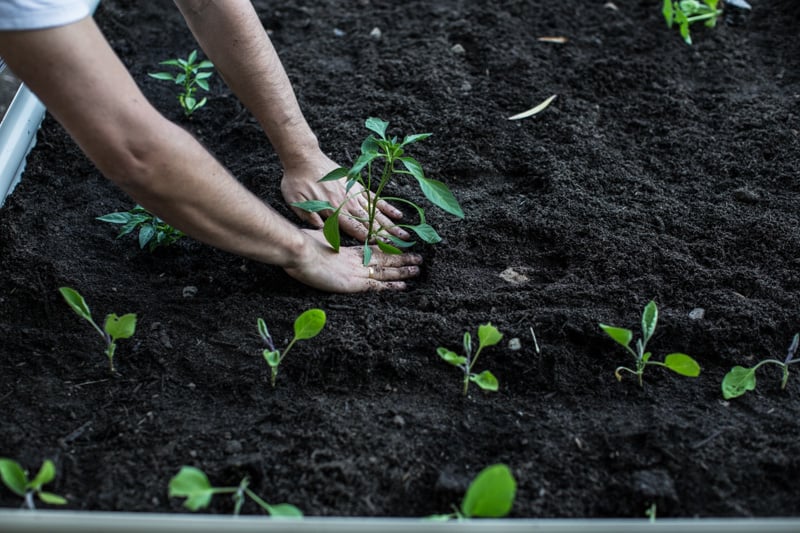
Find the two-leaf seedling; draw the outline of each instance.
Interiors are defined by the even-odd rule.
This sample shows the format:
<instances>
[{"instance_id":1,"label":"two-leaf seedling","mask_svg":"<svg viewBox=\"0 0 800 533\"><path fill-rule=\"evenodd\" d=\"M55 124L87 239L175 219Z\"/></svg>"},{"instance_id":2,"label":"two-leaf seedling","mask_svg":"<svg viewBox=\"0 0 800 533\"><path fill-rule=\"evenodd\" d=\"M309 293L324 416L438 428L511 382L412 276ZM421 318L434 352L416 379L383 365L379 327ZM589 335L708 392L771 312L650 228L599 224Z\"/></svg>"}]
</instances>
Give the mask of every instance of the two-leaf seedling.
<instances>
[{"instance_id":1,"label":"two-leaf seedling","mask_svg":"<svg viewBox=\"0 0 800 533\"><path fill-rule=\"evenodd\" d=\"M615 341L622 346L636 359L636 370L623 366L618 367L614 372L618 380L622 380L621 371L637 375L640 386L643 385L642 376L646 366L653 365L667 368L681 375L689 377L697 377L700 373L700 367L694 359L684 353L672 353L666 356L663 362L651 361L652 353L645 351L646 347L656 328L658 317L657 307L654 301L650 301L645 307L642 316L642 337L636 341L636 350L630 346L633 336L632 330L601 324L599 324L600 328Z\"/></svg>"},{"instance_id":2,"label":"two-leaf seedling","mask_svg":"<svg viewBox=\"0 0 800 533\"><path fill-rule=\"evenodd\" d=\"M282 353L276 349L273 339L267 328L265 321L261 318L257 318L257 324L259 335L267 347L262 353L271 370L271 385L275 387L279 366L290 350L296 341L310 339L318 335L325 325L326 321L326 315L323 310L314 308L307 310L297 317L294 323L294 336L286 348Z\"/></svg>"},{"instance_id":3,"label":"two-leaf seedling","mask_svg":"<svg viewBox=\"0 0 800 533\"><path fill-rule=\"evenodd\" d=\"M472 370L483 348L498 344L503 336L491 323L478 326L478 337L479 343L477 351L472 356L472 337L469 332L465 332L463 338L464 355L460 355L444 347L437 348L437 354L446 362L461 369L464 373L463 388L463 395L467 394L469 383L474 382L482 389L492 391L498 391L498 382L496 378L490 371L486 370L476 375Z\"/></svg>"},{"instance_id":4,"label":"two-leaf seedling","mask_svg":"<svg viewBox=\"0 0 800 533\"><path fill-rule=\"evenodd\" d=\"M500 518L506 516L511 510L516 494L516 481L506 464L496 464L484 468L472 481L465 495L459 508L454 508L454 513L448 514L434 515L428 518L432 520L467 519L472 518Z\"/></svg>"},{"instance_id":5,"label":"two-leaf seedling","mask_svg":"<svg viewBox=\"0 0 800 533\"><path fill-rule=\"evenodd\" d=\"M243 478L238 486L218 487L213 487L205 473L200 469L189 466L183 466L179 472L169 482L168 491L169 497L185 497L184 506L192 511L207 508L215 494L233 494L234 504L234 515L238 515L245 500L245 496L249 497L273 518L302 518L303 514L298 508L293 505L285 503L272 505L263 500L249 488L249 478Z\"/></svg>"},{"instance_id":6,"label":"two-leaf seedling","mask_svg":"<svg viewBox=\"0 0 800 533\"><path fill-rule=\"evenodd\" d=\"M58 495L42 490L42 486L52 481L55 477L55 466L51 460L45 460L36 476L32 480L28 478L28 474L16 461L6 458L0 458L0 478L7 488L19 496L24 498L26 506L30 509L35 509L33 497L37 496L42 502L54 505L63 505L67 503L66 499Z\"/></svg>"},{"instance_id":7,"label":"two-leaf seedling","mask_svg":"<svg viewBox=\"0 0 800 533\"><path fill-rule=\"evenodd\" d=\"M681 35L686 43L691 45L692 41L689 26L694 23L703 21L706 27L714 27L723 10L719 8L719 0L663 0L662 13L669 28L677 24Z\"/></svg>"},{"instance_id":8,"label":"two-leaf seedling","mask_svg":"<svg viewBox=\"0 0 800 533\"><path fill-rule=\"evenodd\" d=\"M102 330L93 319L90 310L83 297L75 290L69 287L61 287L59 290L65 300L73 310L77 314L89 322L101 336L106 344L106 355L109 361L110 369L112 374L116 372L113 359L115 353L117 340L130 338L135 332L137 318L136 314L131 313L120 316L113 313L106 316Z\"/></svg>"},{"instance_id":9,"label":"two-leaf seedling","mask_svg":"<svg viewBox=\"0 0 800 533\"><path fill-rule=\"evenodd\" d=\"M766 359L761 361L754 366L747 368L740 366L735 366L724 376L721 386L723 395L725 399L731 399L742 395L756 388L756 371L762 366L769 364L774 364L780 366L782 370L781 389L785 389L789 376L789 365L800 362L800 358L795 358L800 344L800 333L794 335L788 350L786 358L782 361L775 359Z\"/></svg>"},{"instance_id":10,"label":"two-leaf seedling","mask_svg":"<svg viewBox=\"0 0 800 533\"><path fill-rule=\"evenodd\" d=\"M382 200L404 203L414 208L420 217L417 225L401 224L397 226L413 231L422 241L433 244L441 241L441 237L426 221L424 209L407 199L382 196L384 190L395 175L409 175L416 179L425 197L443 210L460 218L464 218L464 214L456 198L444 183L426 177L419 162L414 158L404 155L406 146L429 137L430 133L408 135L400 142L397 137L387 137L386 131L389 123L378 118L370 117L365 122L366 128L373 132L361 144L361 154L351 168L338 168L321 178L321 182L346 179L346 191L350 191L357 183L362 188L351 194L340 206L334 206L327 201L313 200L293 203L292 206L311 212L331 212L323 225L323 234L332 248L338 252L341 242L339 218L345 205L349 199L365 191L374 193L365 195L367 218L358 220L366 225L367 231L364 247L363 265L367 266L371 257L370 243L374 241L385 254L401 254L402 249L415 244L385 233L386 228L375 226L378 202ZM379 170L373 166L383 160L383 167ZM396 164L403 165L397 169Z\"/></svg>"},{"instance_id":11,"label":"two-leaf seedling","mask_svg":"<svg viewBox=\"0 0 800 533\"><path fill-rule=\"evenodd\" d=\"M207 103L207 98L205 97L198 101L195 94L198 87L209 92L208 80L214 73L203 70L213 68L213 64L210 60L197 61L198 55L197 50L193 50L186 59L179 58L166 60L158 64L175 67L178 72L174 73L167 72L147 73L150 77L161 80L171 81L182 87L182 92L178 94L178 100L187 118Z\"/></svg>"},{"instance_id":12,"label":"two-leaf seedling","mask_svg":"<svg viewBox=\"0 0 800 533\"><path fill-rule=\"evenodd\" d=\"M137 205L128 212L114 212L95 218L98 220L123 226L116 238L120 238L138 229L138 236L139 248L144 249L147 245L150 252L161 246L169 246L186 235L165 222L160 218L153 215L141 206Z\"/></svg>"}]
</instances>

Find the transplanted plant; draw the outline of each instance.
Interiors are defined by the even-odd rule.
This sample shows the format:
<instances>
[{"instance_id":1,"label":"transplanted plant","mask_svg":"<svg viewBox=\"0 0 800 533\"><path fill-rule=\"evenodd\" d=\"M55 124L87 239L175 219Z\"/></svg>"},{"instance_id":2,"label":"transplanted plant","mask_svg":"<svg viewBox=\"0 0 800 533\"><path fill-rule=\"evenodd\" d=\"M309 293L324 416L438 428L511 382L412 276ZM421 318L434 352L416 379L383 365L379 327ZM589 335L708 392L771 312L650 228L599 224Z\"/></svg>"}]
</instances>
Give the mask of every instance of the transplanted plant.
<instances>
[{"instance_id":1,"label":"transplanted plant","mask_svg":"<svg viewBox=\"0 0 800 533\"><path fill-rule=\"evenodd\" d=\"M686 43L691 46L692 42L689 25L702 21L708 27L714 27L723 11L720 7L720 0L663 0L662 13L669 28L677 24L681 35Z\"/></svg>"},{"instance_id":2,"label":"transplanted plant","mask_svg":"<svg viewBox=\"0 0 800 533\"><path fill-rule=\"evenodd\" d=\"M427 518L434 520L441 520L479 518L500 518L506 516L511 510L516 494L516 481L507 465L503 464L494 464L483 469L472 481L459 507L454 507L454 513L434 515Z\"/></svg>"},{"instance_id":3,"label":"transplanted plant","mask_svg":"<svg viewBox=\"0 0 800 533\"><path fill-rule=\"evenodd\" d=\"M478 337L479 343L476 353L472 356L472 335L468 332L464 332L463 341L464 356L443 347L437 348L437 354L446 362L461 369L464 373L463 386L463 395L467 394L469 383L474 382L482 389L492 391L498 391L498 382L496 378L490 371L486 370L478 374L471 372L483 348L498 344L503 336L491 323L478 326Z\"/></svg>"},{"instance_id":4,"label":"transplanted plant","mask_svg":"<svg viewBox=\"0 0 800 533\"><path fill-rule=\"evenodd\" d=\"M29 479L28 474L16 461L6 458L0 458L0 478L5 486L20 497L24 498L25 504L31 510L35 509L34 500L34 495L45 503L55 505L63 505L67 503L66 499L61 496L42 490L43 485L50 483L55 477L55 465L50 459L44 461L34 479Z\"/></svg>"},{"instance_id":5,"label":"transplanted plant","mask_svg":"<svg viewBox=\"0 0 800 533\"><path fill-rule=\"evenodd\" d=\"M397 137L387 137L386 131L389 123L378 118L370 117L365 122L366 128L374 133L369 135L361 145L361 154L351 168L337 168L322 178L320 182L346 179L346 188L348 192L358 183L364 190L374 192L366 196L367 219L356 218L366 225L368 234L364 244L363 264L367 266L371 257L370 243L374 241L385 254L400 254L406 248L415 244L387 234L383 226L375 227L378 202L382 200L404 203L414 208L419 216L419 224L398 224L397 226L411 230L423 241L429 243L441 242L441 238L431 225L427 224L423 208L406 199L382 195L386 186L398 175L409 175L416 179L425 197L441 209L460 218L464 218L464 214L456 198L443 182L425 177L421 164L415 159L405 155L405 149L408 145L430 137L430 133L412 134L399 141ZM328 201L314 200L292 203L293 206L311 212L332 211L324 223L323 232L328 243L338 252L341 242L339 218L343 207L350 198L363 193L359 190L350 195L340 206L333 206Z\"/></svg>"},{"instance_id":6,"label":"transplanted plant","mask_svg":"<svg viewBox=\"0 0 800 533\"><path fill-rule=\"evenodd\" d=\"M209 92L208 80L214 73L206 70L214 67L213 63L208 60L198 61L198 55L197 50L193 50L186 59L179 58L166 60L159 63L160 65L171 66L177 69L177 73L164 72L148 73L150 77L161 80L171 81L182 87L182 91L178 95L179 102L187 117L208 103L205 96L198 101L195 94L198 87Z\"/></svg>"},{"instance_id":7,"label":"transplanted plant","mask_svg":"<svg viewBox=\"0 0 800 533\"><path fill-rule=\"evenodd\" d=\"M59 290L65 300L73 310L77 314L89 322L92 326L101 336L107 345L105 353L109 361L111 374L116 372L114 364L114 358L117 340L130 338L135 332L137 315L132 313L119 316L114 313L107 315L102 330L93 319L89 308L85 300L80 293L69 287L61 287Z\"/></svg>"},{"instance_id":8,"label":"transplanted plant","mask_svg":"<svg viewBox=\"0 0 800 533\"><path fill-rule=\"evenodd\" d=\"M652 353L646 351L646 347L656 328L658 317L657 307L654 301L650 301L645 307L642 316L642 337L636 340L635 350L630 346L633 336L632 330L607 325L600 323L599 327L615 341L622 346L635 358L636 364L635 370L621 365L615 371L615 375L620 382L622 378L621 372L627 372L637 376L640 386L643 386L642 376L647 366L658 366L667 368L681 375L689 377L697 377L700 373L700 367L694 359L683 353L669 353L662 362L651 360Z\"/></svg>"},{"instance_id":9,"label":"transplanted plant","mask_svg":"<svg viewBox=\"0 0 800 533\"><path fill-rule=\"evenodd\" d=\"M314 308L306 311L297 317L294 323L294 336L282 353L275 346L273 338L269 332L265 322L262 318L257 318L257 324L259 335L267 347L262 353L271 370L271 385L275 387L279 366L290 350L297 341L310 339L318 335L323 328L326 322L326 315L323 310Z\"/></svg>"},{"instance_id":10,"label":"transplanted plant","mask_svg":"<svg viewBox=\"0 0 800 533\"><path fill-rule=\"evenodd\" d=\"M173 227L137 204L131 211L110 213L96 218L98 220L123 226L116 238L123 237L138 229L138 238L139 248L144 249L146 245L151 253L160 246L169 246L186 235L182 232Z\"/></svg>"},{"instance_id":11,"label":"transplanted plant","mask_svg":"<svg viewBox=\"0 0 800 533\"><path fill-rule=\"evenodd\" d=\"M270 505L249 488L249 477L243 477L238 486L216 487L212 486L206 474L200 469L189 466L183 466L179 472L169 482L168 491L169 497L185 497L184 506L192 511L207 508L215 494L232 494L234 501L234 515L239 515L246 496L250 498L273 518L290 518L295 519L303 517L303 513L293 505L286 503Z\"/></svg>"},{"instance_id":12,"label":"transplanted plant","mask_svg":"<svg viewBox=\"0 0 800 533\"><path fill-rule=\"evenodd\" d=\"M721 386L723 395L725 399L731 399L742 395L756 388L756 371L761 367L768 364L772 364L780 366L782 370L781 389L785 389L789 376L789 365L800 362L800 359L795 359L800 341L800 333L794 335L788 350L787 355L783 361L775 359L766 359L761 361L752 367L747 368L740 366L735 366L724 376Z\"/></svg>"}]
</instances>

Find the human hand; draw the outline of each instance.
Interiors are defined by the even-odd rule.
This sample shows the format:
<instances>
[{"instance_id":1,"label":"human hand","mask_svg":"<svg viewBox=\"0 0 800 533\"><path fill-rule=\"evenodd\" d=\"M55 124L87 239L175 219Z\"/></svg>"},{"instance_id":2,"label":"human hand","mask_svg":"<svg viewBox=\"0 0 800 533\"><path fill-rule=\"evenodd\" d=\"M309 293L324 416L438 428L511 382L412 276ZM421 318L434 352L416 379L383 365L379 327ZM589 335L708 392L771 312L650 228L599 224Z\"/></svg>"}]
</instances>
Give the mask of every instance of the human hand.
<instances>
[{"instance_id":1,"label":"human hand","mask_svg":"<svg viewBox=\"0 0 800 533\"><path fill-rule=\"evenodd\" d=\"M418 276L420 272L421 256L409 253L398 255L385 254L376 246L372 246L372 255L368 266L363 265L363 246L341 247L338 253L331 248L319 230L303 230L307 238L307 249L297 266L285 267L286 272L292 277L305 284L328 292L341 293L350 293L386 290L402 290L406 288L405 280Z\"/></svg>"},{"instance_id":2,"label":"human hand","mask_svg":"<svg viewBox=\"0 0 800 533\"><path fill-rule=\"evenodd\" d=\"M328 201L332 206L338 206L347 200L342 208L339 220L340 228L349 235L363 242L368 234L366 225L368 216L366 209L368 194L373 194L366 191L357 183L347 192L344 180L319 182L320 178L340 166L320 152L316 158L285 170L281 185L281 190L284 198L290 205L295 202L314 200ZM387 202L380 200L378 204L374 223L376 228L383 227L385 232L405 240L412 236L394 223L402 217L402 212ZM291 208L301 219L318 228L323 227L323 219L319 213L312 213L293 207ZM328 211L321 214L326 217L332 213Z\"/></svg>"}]
</instances>

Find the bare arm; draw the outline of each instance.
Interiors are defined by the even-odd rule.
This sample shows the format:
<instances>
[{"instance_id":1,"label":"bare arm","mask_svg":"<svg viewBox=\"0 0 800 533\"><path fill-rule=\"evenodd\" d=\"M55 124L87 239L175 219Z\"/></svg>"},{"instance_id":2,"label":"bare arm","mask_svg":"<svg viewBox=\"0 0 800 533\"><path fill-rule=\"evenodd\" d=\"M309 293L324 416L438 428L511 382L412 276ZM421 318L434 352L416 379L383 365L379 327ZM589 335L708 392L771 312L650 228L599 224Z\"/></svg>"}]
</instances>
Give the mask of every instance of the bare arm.
<instances>
[{"instance_id":1,"label":"bare arm","mask_svg":"<svg viewBox=\"0 0 800 533\"><path fill-rule=\"evenodd\" d=\"M297 279L315 287L334 292L353 292L372 289L403 287L402 279L417 275L419 258L411 255L391 258L379 253L374 270L386 284L369 279L355 248L336 255L311 233L299 230L243 187L187 132L165 119L148 103L91 18L87 18L73 24L44 30L0 32L0 53L14 72L32 89L102 172L146 208L193 237L219 248L263 262L280 266Z\"/></svg>"}]
</instances>

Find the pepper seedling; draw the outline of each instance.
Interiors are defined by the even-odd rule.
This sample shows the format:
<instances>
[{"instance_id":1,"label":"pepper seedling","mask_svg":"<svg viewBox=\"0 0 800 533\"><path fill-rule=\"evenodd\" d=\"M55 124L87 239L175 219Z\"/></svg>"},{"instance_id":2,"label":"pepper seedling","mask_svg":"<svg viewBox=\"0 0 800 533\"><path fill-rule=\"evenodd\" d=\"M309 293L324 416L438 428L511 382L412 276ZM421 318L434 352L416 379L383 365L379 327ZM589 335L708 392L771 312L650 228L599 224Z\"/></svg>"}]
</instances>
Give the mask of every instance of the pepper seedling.
<instances>
[{"instance_id":1,"label":"pepper seedling","mask_svg":"<svg viewBox=\"0 0 800 533\"><path fill-rule=\"evenodd\" d=\"M114 358L117 340L130 338L135 332L137 315L132 313L119 316L113 313L106 316L102 330L93 319L89 308L81 294L69 287L61 287L59 290L65 300L76 314L87 320L102 337L106 344L106 349L105 353L109 361L110 371L113 375L116 371L114 364Z\"/></svg>"},{"instance_id":2,"label":"pepper seedling","mask_svg":"<svg viewBox=\"0 0 800 533\"><path fill-rule=\"evenodd\" d=\"M262 499L249 488L249 477L244 477L238 486L220 487L213 487L205 473L196 467L183 466L178 473L170 481L168 487L169 497L185 497L184 506L192 511L207 508L215 494L233 494L234 506L234 515L238 516L245 501L246 496L250 498L272 517L277 518L297 519L303 517L303 513L293 505L286 503L271 505Z\"/></svg>"},{"instance_id":3,"label":"pepper seedling","mask_svg":"<svg viewBox=\"0 0 800 533\"><path fill-rule=\"evenodd\" d=\"M516 481L507 465L503 464L494 464L483 469L472 481L463 499L460 507L454 507L454 513L434 515L427 518L431 520L441 520L479 518L500 518L506 516L512 508L516 493Z\"/></svg>"},{"instance_id":4,"label":"pepper seedling","mask_svg":"<svg viewBox=\"0 0 800 533\"><path fill-rule=\"evenodd\" d=\"M414 208L420 217L418 225L400 224L396 226L411 230L423 241L431 244L440 242L441 238L432 226L427 224L423 208L407 199L381 196L384 190L395 175L410 175L416 179L425 197L435 205L459 218L464 219L464 213L455 197L443 182L425 177L421 164L416 159L404 155L406 146L430 137L430 133L406 135L401 142L397 137L387 137L386 132L389 123L378 118L370 117L365 122L366 128L378 136L371 134L361 144L361 154L351 168L337 168L319 180L320 182L333 181L346 178L346 191L350 191L354 185L359 184L361 189L351 195L339 206L334 206L327 201L313 200L292 203L292 206L311 212L331 211L323 226L323 233L327 241L335 251L339 251L341 243L339 218L343 207L349 199L375 187L374 193L366 194L367 219L352 217L366 225L367 233L363 249L363 264L368 266L371 256L370 242L375 242L385 254L402 254L402 249L412 246L415 242L408 242L386 233L384 226L374 227L378 202L382 200L404 203ZM380 170L374 167L382 159L383 165ZM403 168L394 167L398 162ZM362 174L366 168L366 177Z\"/></svg>"},{"instance_id":5,"label":"pepper seedling","mask_svg":"<svg viewBox=\"0 0 800 533\"><path fill-rule=\"evenodd\" d=\"M139 228L138 238L139 248L144 249L147 245L150 252L161 246L167 247L179 240L186 235L137 204L134 208L126 212L114 212L95 218L101 221L121 225L122 227L116 238L121 238Z\"/></svg>"},{"instance_id":6,"label":"pepper seedling","mask_svg":"<svg viewBox=\"0 0 800 533\"><path fill-rule=\"evenodd\" d=\"M467 394L469 383L474 382L482 389L492 391L498 391L498 382L496 378L490 371L486 370L476 375L472 370L483 348L498 344L503 336L491 323L478 326L478 349L472 357L472 335L468 332L464 332L463 341L464 355L460 355L444 347L437 348L437 354L446 362L461 369L464 373L463 388L463 395Z\"/></svg>"},{"instance_id":7,"label":"pepper seedling","mask_svg":"<svg viewBox=\"0 0 800 533\"><path fill-rule=\"evenodd\" d=\"M42 502L53 505L63 505L67 503L66 499L59 495L41 490L42 486L51 482L55 477L55 465L50 459L44 461L37 474L31 481L28 477L28 473L16 461L6 458L0 458L0 478L5 486L20 497L24 498L25 504L29 509L34 510L34 494Z\"/></svg>"},{"instance_id":8,"label":"pepper seedling","mask_svg":"<svg viewBox=\"0 0 800 533\"><path fill-rule=\"evenodd\" d=\"M666 21L668 27L672 28L674 24L678 25L679 31L685 42L691 46L692 40L689 26L694 23L703 21L706 27L714 27L723 10L719 8L719 0L703 0L702 2L697 0L663 0L662 13Z\"/></svg>"},{"instance_id":9,"label":"pepper seedling","mask_svg":"<svg viewBox=\"0 0 800 533\"><path fill-rule=\"evenodd\" d=\"M782 361L775 359L766 359L761 361L754 366L749 368L739 366L735 366L724 376L721 386L724 399L734 398L742 395L756 388L756 371L762 366L769 364L774 364L780 366L782 370L781 389L784 390L787 384L789 376L789 365L800 362L800 359L795 359L800 343L800 333L796 333L793 338L789 347L786 358Z\"/></svg>"},{"instance_id":10,"label":"pepper seedling","mask_svg":"<svg viewBox=\"0 0 800 533\"><path fill-rule=\"evenodd\" d=\"M700 373L700 367L694 359L684 353L672 353L667 355L663 362L650 360L653 353L645 351L646 347L656 328L658 317L658 310L654 301L650 301L645 307L642 316L642 337L636 341L636 349L631 348L630 344L632 340L633 334L631 330L602 324L598 326L615 341L622 346L636 359L636 370L623 366L618 367L615 371L616 378L621 381L623 371L637 375L639 384L643 386L642 376L646 367L651 365L665 367L681 375L689 377L697 377Z\"/></svg>"},{"instance_id":11,"label":"pepper seedling","mask_svg":"<svg viewBox=\"0 0 800 533\"><path fill-rule=\"evenodd\" d=\"M198 87L209 92L208 80L214 73L203 70L215 67L210 60L197 61L198 57L197 50L193 50L186 59L179 58L166 60L159 63L160 65L171 66L177 69L177 73L164 72L148 73L150 77L161 80L171 81L182 87L182 92L178 94L178 99L186 117L191 116L195 111L206 105L207 101L206 96L198 101L195 94Z\"/></svg>"},{"instance_id":12,"label":"pepper seedling","mask_svg":"<svg viewBox=\"0 0 800 533\"><path fill-rule=\"evenodd\" d=\"M262 353L271 370L271 386L275 387L279 366L284 359L288 354L293 345L299 340L305 340L310 339L318 335L323 328L326 322L326 315L323 310L314 308L307 310L297 317L294 323L294 336L283 352L283 353L276 349L273 339L267 328L265 321L261 318L257 318L257 326L259 335L267 347Z\"/></svg>"}]
</instances>

